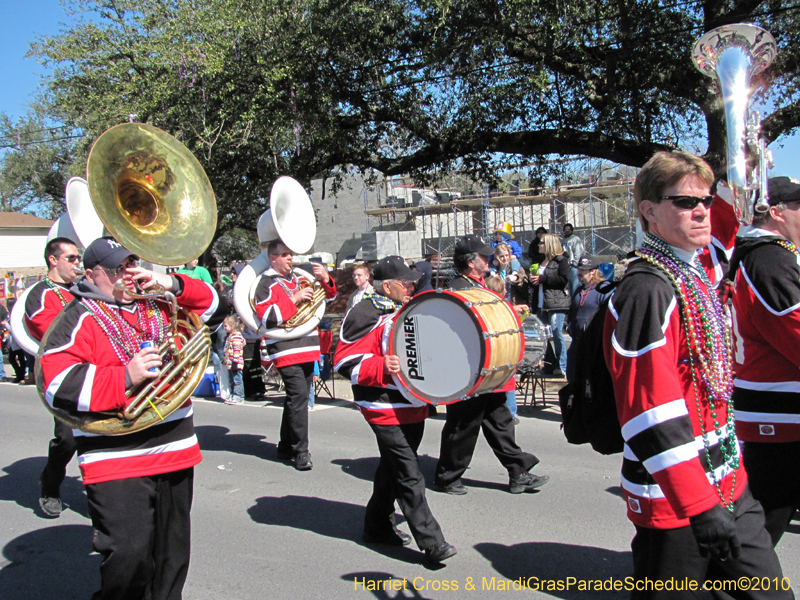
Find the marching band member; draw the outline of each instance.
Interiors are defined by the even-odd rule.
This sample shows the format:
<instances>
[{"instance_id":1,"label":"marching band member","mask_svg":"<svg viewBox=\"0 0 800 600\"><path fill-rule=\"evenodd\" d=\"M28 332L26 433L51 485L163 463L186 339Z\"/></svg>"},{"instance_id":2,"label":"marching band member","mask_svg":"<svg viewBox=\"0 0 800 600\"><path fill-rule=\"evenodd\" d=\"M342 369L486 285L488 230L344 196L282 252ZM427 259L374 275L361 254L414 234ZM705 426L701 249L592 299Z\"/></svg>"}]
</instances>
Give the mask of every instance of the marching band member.
<instances>
[{"instance_id":1,"label":"marching band member","mask_svg":"<svg viewBox=\"0 0 800 600\"><path fill-rule=\"evenodd\" d=\"M94 531L94 549L101 554L101 589L92 597L96 600L155 598L179 600L188 570L190 551L190 511L193 493L193 467L202 460L193 425L191 400L184 405L166 417L163 422L128 435L111 436L74 433ZM41 360L46 402L77 417L91 413L118 410L128 405L126 391L160 374L161 360L155 347L139 349L142 341L152 341L156 347L163 341L168 330L170 315L168 303L159 300L131 298L139 281L144 292L158 284L175 293L180 306L199 315L203 321L223 316L218 296L212 286L185 276L160 274L140 268L136 257L112 238L104 237L91 242L84 255L85 276L71 288L77 301L67 306L56 328L50 333Z\"/></svg>"},{"instance_id":2,"label":"marching band member","mask_svg":"<svg viewBox=\"0 0 800 600\"><path fill-rule=\"evenodd\" d=\"M800 503L800 385L798 381L800 330L800 257L796 244L800 244L800 182L788 177L769 178L769 211L764 213L756 212L752 225L738 237L731 267L735 273L734 314L734 356L736 364L736 378L734 382L734 400L737 434L744 443L743 458L753 495L764 508L767 530L776 546Z\"/></svg>"},{"instance_id":3,"label":"marching band member","mask_svg":"<svg viewBox=\"0 0 800 600\"><path fill-rule=\"evenodd\" d=\"M320 351L318 332L316 328L303 336L288 340L267 339L265 360L274 362L284 382L286 393L280 432L280 441L277 448L278 458L282 460L293 460L295 468L300 471L312 470L313 465L309 450L308 427L308 407L309 389L312 383L314 362L319 359ZM292 253L281 241L271 241L267 250L271 267L262 275L255 292L255 310L261 325L267 329L272 329L287 321L298 311L301 304L312 300L313 292L311 287L301 288L297 276L292 273ZM336 285L323 264L312 263L313 274L325 291L326 301L336 297Z\"/></svg>"},{"instance_id":4,"label":"marching band member","mask_svg":"<svg viewBox=\"0 0 800 600\"><path fill-rule=\"evenodd\" d=\"M604 355L612 377L625 446L622 469L622 489L636 534L631 544L636 588L632 598L672 597L673 591L658 591L640 582L726 580L752 576L782 579L781 568L764 526L763 510L750 493L735 431L731 398L733 382L728 347L730 325L711 282L699 259L698 251L709 244L711 236L710 208L714 199L709 193L714 173L703 160L686 152L658 152L640 171L635 183L634 197L646 238L609 303L604 334ZM741 591L734 597L761 598L792 598L791 590Z\"/></svg>"},{"instance_id":5,"label":"marching band member","mask_svg":"<svg viewBox=\"0 0 800 600\"><path fill-rule=\"evenodd\" d=\"M425 481L418 464L417 451L423 435L425 419L429 416L432 406L421 401L406 399L392 382L392 373L398 373L400 366L399 356L387 354L388 337L402 304L409 300L422 273L410 269L399 255L380 259L373 271L375 293L368 295L350 310L343 321L334 360L335 370L351 380L354 399L376 436L381 459L374 478L373 493L367 505L364 526L364 540L368 543L382 543L401 546L410 544L412 538L395 526L393 502L397 501L418 546L432 563L439 563L455 555L457 550L445 541L440 527L430 510L425 495Z\"/></svg>"},{"instance_id":6,"label":"marching band member","mask_svg":"<svg viewBox=\"0 0 800 600\"><path fill-rule=\"evenodd\" d=\"M467 494L467 489L460 480L470 463L481 428L489 444L497 457L508 472L510 492L514 494L534 491L546 483L550 477L533 475L530 471L539 461L537 457L520 449L515 440L514 419L506 403L506 392L515 389L514 377L501 389L448 405L446 421L442 433L439 461L436 468L435 485L437 490L453 495ZM494 250L475 235L470 235L458 240L455 247L454 263L460 274L449 284L452 290L463 290L475 287L485 288L484 277L488 273L490 257Z\"/></svg>"},{"instance_id":7,"label":"marching band member","mask_svg":"<svg viewBox=\"0 0 800 600\"><path fill-rule=\"evenodd\" d=\"M44 279L36 284L28 294L25 306L25 324L32 337L39 343L53 320L73 298L72 294L68 291L70 284L80 276L79 265L82 257L72 239L57 237L47 242L44 254L48 272ZM40 476L40 505L44 513L50 517L59 517L63 509L60 497L60 487L66 475L66 469L76 450L75 441L70 427L54 418L54 436L49 445L48 460Z\"/></svg>"}]
</instances>

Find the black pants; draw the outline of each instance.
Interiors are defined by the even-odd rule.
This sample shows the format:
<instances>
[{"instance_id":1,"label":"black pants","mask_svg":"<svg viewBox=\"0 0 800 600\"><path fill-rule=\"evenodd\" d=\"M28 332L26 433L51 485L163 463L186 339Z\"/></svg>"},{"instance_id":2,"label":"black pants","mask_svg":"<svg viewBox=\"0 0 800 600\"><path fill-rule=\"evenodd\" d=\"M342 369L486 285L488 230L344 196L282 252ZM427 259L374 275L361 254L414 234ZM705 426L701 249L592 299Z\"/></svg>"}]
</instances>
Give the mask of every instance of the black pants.
<instances>
[{"instance_id":1,"label":"black pants","mask_svg":"<svg viewBox=\"0 0 800 600\"><path fill-rule=\"evenodd\" d=\"M754 497L760 502L764 510L766 519L766 528L772 538L773 546L777 544L788 526L795 512L800 506L800 442L771 443L745 442L743 449L744 465L748 475L749 485Z\"/></svg>"},{"instance_id":2,"label":"black pants","mask_svg":"<svg viewBox=\"0 0 800 600\"><path fill-rule=\"evenodd\" d=\"M389 533L395 528L394 505L396 499L418 546L422 550L445 540L440 527L430 510L425 495L425 481L419 467L417 453L424 431L424 421L417 423L398 425L371 425L376 436L381 459L374 477L373 493L367 505L364 526L365 532L378 536Z\"/></svg>"},{"instance_id":3,"label":"black pants","mask_svg":"<svg viewBox=\"0 0 800 600\"><path fill-rule=\"evenodd\" d=\"M190 515L193 493L193 467L167 474L118 480L87 485L86 489L94 533L94 549L104 557L101 566L101 590L93 595L92 600L180 600L189 567L190 547Z\"/></svg>"},{"instance_id":4,"label":"black pants","mask_svg":"<svg viewBox=\"0 0 800 600\"><path fill-rule=\"evenodd\" d=\"M24 350L15 350L9 352L9 361L15 373L15 382L20 382L24 380L27 366Z\"/></svg>"},{"instance_id":5,"label":"black pants","mask_svg":"<svg viewBox=\"0 0 800 600\"><path fill-rule=\"evenodd\" d=\"M281 452L290 452L294 455L308 451L309 447L308 430L308 406L309 388L313 379L313 362L282 367L278 369L284 383L286 393L280 431L280 441L277 448Z\"/></svg>"},{"instance_id":6,"label":"black pants","mask_svg":"<svg viewBox=\"0 0 800 600\"><path fill-rule=\"evenodd\" d=\"M67 466L76 451L76 445L71 428L57 419L54 419L54 437L49 443L48 460L40 477L41 497L60 498L60 487L66 475Z\"/></svg>"},{"instance_id":7,"label":"black pants","mask_svg":"<svg viewBox=\"0 0 800 600\"><path fill-rule=\"evenodd\" d=\"M781 588L783 575L779 561L764 526L764 512L747 488L735 504L735 522L742 548L740 559L713 560L708 557L701 557L696 540L689 526L674 529L660 530L636 526L637 533L631 544L634 566L634 578L641 587L646 580L664 582L670 579L680 583L685 580L697 581L699 587L708 579L713 594L716 598L789 599L794 597L792 592ZM650 589L633 591L631 595L633 599L657 599L674 600L680 598L704 598L704 592L684 590L658 591ZM714 587L725 590L724 583L743 578L757 578L760 584L749 590L738 590L729 584L726 591L714 591ZM770 587L764 591L767 579Z\"/></svg>"},{"instance_id":8,"label":"black pants","mask_svg":"<svg viewBox=\"0 0 800 600\"><path fill-rule=\"evenodd\" d=\"M261 375L261 367L260 340L247 340L243 352L243 359L244 363L243 374L243 383L245 396L250 397L265 391L265 387Z\"/></svg>"},{"instance_id":9,"label":"black pants","mask_svg":"<svg viewBox=\"0 0 800 600\"><path fill-rule=\"evenodd\" d=\"M439 460L436 469L436 485L445 486L458 482L470 464L481 428L486 440L501 463L507 470L510 477L516 477L534 467L540 460L534 455L522 451L515 441L513 418L507 406L505 393L490 393L452 404L447 405L446 422L442 431Z\"/></svg>"}]
</instances>

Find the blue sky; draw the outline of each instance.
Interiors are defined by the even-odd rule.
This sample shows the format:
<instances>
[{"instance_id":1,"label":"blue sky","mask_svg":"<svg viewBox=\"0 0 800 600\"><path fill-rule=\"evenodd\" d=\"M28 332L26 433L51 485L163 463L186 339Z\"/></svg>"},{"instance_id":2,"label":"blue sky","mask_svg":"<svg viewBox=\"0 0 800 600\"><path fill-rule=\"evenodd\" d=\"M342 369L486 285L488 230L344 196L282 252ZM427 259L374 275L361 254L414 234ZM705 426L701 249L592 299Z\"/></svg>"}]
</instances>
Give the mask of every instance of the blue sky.
<instances>
[{"instance_id":1,"label":"blue sky","mask_svg":"<svg viewBox=\"0 0 800 600\"><path fill-rule=\"evenodd\" d=\"M14 118L25 115L27 104L33 97L44 71L34 60L24 58L31 42L41 35L51 35L58 32L62 24L71 22L71 18L65 12L58 0L0 0L0 87L0 110ZM770 172L771 176L788 175L800 178L800 167L797 163L800 155L800 134L790 138L782 138L773 143L771 147L775 160L775 168ZM686 69L695 68L688 63Z\"/></svg>"}]
</instances>

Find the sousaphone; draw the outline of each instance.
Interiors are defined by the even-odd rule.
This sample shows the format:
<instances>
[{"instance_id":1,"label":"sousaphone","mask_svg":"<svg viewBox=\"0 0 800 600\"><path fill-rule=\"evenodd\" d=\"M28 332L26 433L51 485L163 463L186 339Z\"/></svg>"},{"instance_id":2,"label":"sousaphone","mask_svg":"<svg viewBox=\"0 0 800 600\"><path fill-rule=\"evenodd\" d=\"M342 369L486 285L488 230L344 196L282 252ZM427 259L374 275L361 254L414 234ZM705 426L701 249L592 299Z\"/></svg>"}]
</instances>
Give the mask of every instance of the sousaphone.
<instances>
[{"instance_id":1,"label":"sousaphone","mask_svg":"<svg viewBox=\"0 0 800 600\"><path fill-rule=\"evenodd\" d=\"M210 182L198 161L186 147L170 135L152 126L139 123L116 125L103 133L92 146L87 165L88 190L96 213L109 233L127 249L155 265L172 265L184 263L200 255L211 242L217 223L216 202ZM180 311L171 292L165 291L158 294L144 294L139 297L159 296L172 304L170 326L164 342L157 349L164 362L160 376L128 391L130 402L124 410L79 417L52 406L43 387L40 360L49 336L63 317L63 313L54 320L43 338L36 365L38 391L47 408L59 419L74 428L90 434L123 435L144 429L160 422L185 403L204 375L211 345L208 329L196 314Z\"/></svg>"}]
</instances>

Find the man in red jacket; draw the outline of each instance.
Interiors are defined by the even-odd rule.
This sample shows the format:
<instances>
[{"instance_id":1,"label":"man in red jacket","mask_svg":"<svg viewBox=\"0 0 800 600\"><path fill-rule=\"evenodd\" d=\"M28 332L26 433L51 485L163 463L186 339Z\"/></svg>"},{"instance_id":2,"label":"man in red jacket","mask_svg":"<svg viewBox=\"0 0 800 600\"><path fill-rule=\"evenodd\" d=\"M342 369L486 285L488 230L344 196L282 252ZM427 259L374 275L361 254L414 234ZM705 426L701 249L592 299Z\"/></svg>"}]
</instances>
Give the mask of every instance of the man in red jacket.
<instances>
[{"instance_id":1,"label":"man in red jacket","mask_svg":"<svg viewBox=\"0 0 800 600\"><path fill-rule=\"evenodd\" d=\"M736 428L739 439L744 442L743 457L753 495L764 508L767 528L774 545L778 543L800 503L800 387L798 383L800 328L800 268L797 245L800 241L800 182L787 176L769 179L769 210L756 214L752 226L743 231L737 239L732 264L735 273L734 316L734 354L737 377L734 382L734 403L736 410Z\"/></svg>"},{"instance_id":2,"label":"man in red jacket","mask_svg":"<svg viewBox=\"0 0 800 600\"><path fill-rule=\"evenodd\" d=\"M453 495L464 495L468 491L460 479L470 464L481 429L493 451L509 474L509 491L514 494L536 491L550 479L545 475L535 475L529 471L540 462L535 455L523 451L516 443L513 417L506 403L506 392L515 389L515 381L513 377L503 388L448 405L446 421L442 431L439 460L436 467L435 484L437 490ZM486 287L484 278L488 271L492 248L476 235L470 235L458 240L455 246L454 263L460 274L449 283L450 289L461 290Z\"/></svg>"},{"instance_id":3,"label":"man in red jacket","mask_svg":"<svg viewBox=\"0 0 800 600\"><path fill-rule=\"evenodd\" d=\"M714 288L697 252L711 242L712 169L701 159L685 152L657 153L642 169L635 182L634 197L646 237L607 307L603 352L612 377L624 443L621 487L636 534L631 544L636 585L633 598L674 597L675 591L656 590L649 582L670 580L700 584L706 579L723 584L738 598L792 598L792 591L776 587L745 590L729 586L734 579L756 577L782 582L781 568L764 525L763 510L750 493L735 431L731 398L733 385L729 346L730 336L728 320ZM684 596L692 595L682 586Z\"/></svg>"},{"instance_id":4,"label":"man in red jacket","mask_svg":"<svg viewBox=\"0 0 800 600\"><path fill-rule=\"evenodd\" d=\"M265 360L273 362L278 370L284 383L286 392L277 453L278 459L293 460L295 468L300 471L311 470L313 466L309 449L308 426L308 405L309 389L312 384L314 365L321 353L318 332L316 328L296 338L285 340L267 339ZM268 246L268 256L272 267L263 273L255 292L255 310L261 325L267 329L274 329L287 321L296 314L303 303L311 300L313 293L312 287L301 287L299 277L293 273L293 260L291 251L280 241L271 241ZM324 290L326 302L336 298L336 285L323 264L312 263L314 276Z\"/></svg>"},{"instance_id":5,"label":"man in red jacket","mask_svg":"<svg viewBox=\"0 0 800 600\"><path fill-rule=\"evenodd\" d=\"M146 429L122 436L88 435L75 429L79 464L85 484L94 533L94 549L101 554L101 590L93 596L94 600L149 597L170 600L179 600L188 570L190 551L190 514L193 492L193 467L202 460L193 425L191 400L160 422ZM78 418L101 412L118 411L130 402L125 392L160 374L161 360L156 350L169 333L170 304L160 300L131 298L138 281L145 292L158 283L174 293L180 306L206 321L223 316L216 290L205 282L180 275L171 276L152 272L139 267L137 257L111 238L100 238L88 246L84 256L85 275L72 289L77 301L68 305L46 341L41 360L44 396L48 404ZM150 341L154 347L140 348L142 341Z\"/></svg>"},{"instance_id":6,"label":"man in red jacket","mask_svg":"<svg viewBox=\"0 0 800 600\"><path fill-rule=\"evenodd\" d=\"M44 255L48 268L48 272L44 279L36 284L28 294L25 305L25 324L31 336L39 342L54 319L74 297L68 290L70 286L81 274L79 268L81 257L75 244L67 238L59 237L51 240L46 244ZM59 517L63 508L60 496L60 487L66 475L67 465L75 454L76 448L71 428L54 418L54 436L49 445L48 460L40 476L40 505L44 513L50 517Z\"/></svg>"},{"instance_id":7,"label":"man in red jacket","mask_svg":"<svg viewBox=\"0 0 800 600\"><path fill-rule=\"evenodd\" d=\"M367 295L347 313L340 330L340 338L334 358L335 370L351 380L354 399L376 436L381 458L374 480L373 494L367 505L364 528L364 540L369 543L383 543L393 545L408 545L412 538L395 526L393 503L397 500L417 544L431 562L439 563L456 554L456 549L445 541L443 534L426 501L424 478L420 470L416 453L424 431L424 422L433 407L421 401L406 399L393 384L392 375L400 370L400 357L388 353L386 344L400 307L410 299L421 273L410 269L399 256L389 256L379 261L373 272L375 293Z\"/></svg>"}]
</instances>

